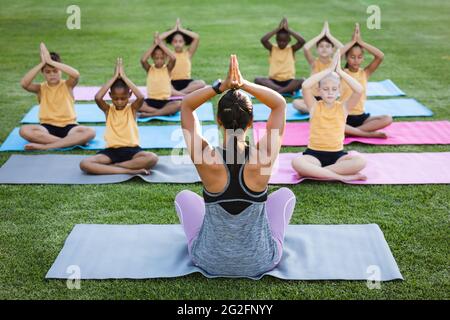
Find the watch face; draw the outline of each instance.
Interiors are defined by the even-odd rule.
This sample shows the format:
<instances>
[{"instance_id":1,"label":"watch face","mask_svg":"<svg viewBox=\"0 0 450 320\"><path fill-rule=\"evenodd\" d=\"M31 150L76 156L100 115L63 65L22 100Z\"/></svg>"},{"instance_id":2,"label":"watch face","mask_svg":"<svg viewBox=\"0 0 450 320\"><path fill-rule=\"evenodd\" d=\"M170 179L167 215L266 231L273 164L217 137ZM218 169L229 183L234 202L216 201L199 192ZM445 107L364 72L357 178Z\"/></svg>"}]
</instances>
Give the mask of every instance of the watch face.
<instances>
[{"instance_id":1,"label":"watch face","mask_svg":"<svg viewBox=\"0 0 450 320\"><path fill-rule=\"evenodd\" d=\"M214 87L218 85L220 85L221 82L218 78L217 80L213 82L212 86Z\"/></svg>"}]
</instances>

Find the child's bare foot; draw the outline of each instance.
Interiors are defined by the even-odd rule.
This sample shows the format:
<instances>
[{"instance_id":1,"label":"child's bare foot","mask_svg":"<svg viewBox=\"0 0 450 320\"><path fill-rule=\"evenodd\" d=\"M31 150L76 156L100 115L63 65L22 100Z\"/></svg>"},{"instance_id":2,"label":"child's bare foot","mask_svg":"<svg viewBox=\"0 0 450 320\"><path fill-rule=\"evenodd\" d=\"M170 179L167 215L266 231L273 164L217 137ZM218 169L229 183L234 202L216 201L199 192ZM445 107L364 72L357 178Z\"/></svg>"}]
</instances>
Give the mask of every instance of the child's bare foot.
<instances>
[{"instance_id":1,"label":"child's bare foot","mask_svg":"<svg viewBox=\"0 0 450 320\"><path fill-rule=\"evenodd\" d=\"M30 143L25 145L25 150L45 150L46 148L44 144L32 143Z\"/></svg>"},{"instance_id":2,"label":"child's bare foot","mask_svg":"<svg viewBox=\"0 0 450 320\"><path fill-rule=\"evenodd\" d=\"M341 179L343 181L348 181L363 180L363 181L367 180L367 176L364 175L360 173L356 173L358 174L350 175L343 175Z\"/></svg>"},{"instance_id":3,"label":"child's bare foot","mask_svg":"<svg viewBox=\"0 0 450 320\"><path fill-rule=\"evenodd\" d=\"M138 118L145 118L155 116L155 114L147 112L141 112L137 114Z\"/></svg>"},{"instance_id":4,"label":"child's bare foot","mask_svg":"<svg viewBox=\"0 0 450 320\"><path fill-rule=\"evenodd\" d=\"M377 131L375 131L370 133L370 136L374 138L379 138L384 139L388 138L387 134L383 132Z\"/></svg>"}]
</instances>

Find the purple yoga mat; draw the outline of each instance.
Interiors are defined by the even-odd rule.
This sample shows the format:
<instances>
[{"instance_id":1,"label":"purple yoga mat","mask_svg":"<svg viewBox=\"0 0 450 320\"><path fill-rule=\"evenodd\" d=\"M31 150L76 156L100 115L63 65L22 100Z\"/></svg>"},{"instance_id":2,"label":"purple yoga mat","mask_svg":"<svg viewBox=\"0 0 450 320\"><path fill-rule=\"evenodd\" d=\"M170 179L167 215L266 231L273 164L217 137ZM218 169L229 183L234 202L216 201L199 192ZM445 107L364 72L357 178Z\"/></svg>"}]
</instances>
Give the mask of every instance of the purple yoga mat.
<instances>
[{"instance_id":1,"label":"purple yoga mat","mask_svg":"<svg viewBox=\"0 0 450 320\"><path fill-rule=\"evenodd\" d=\"M78 86L74 88L74 97L76 101L94 101L95 94L100 90L100 87L94 86ZM144 96L147 96L147 91L146 87L142 86L138 87ZM183 96L173 96L168 99L171 100L182 100ZM134 94L133 97L134 99Z\"/></svg>"},{"instance_id":2,"label":"purple yoga mat","mask_svg":"<svg viewBox=\"0 0 450 320\"><path fill-rule=\"evenodd\" d=\"M450 184L450 152L440 152L436 153L358 153L366 159L367 163L366 167L360 172L369 178L365 181L359 181L345 182L351 184ZM297 184L308 178L300 177L296 171L291 167L291 161L295 158L301 156L301 153L281 153L276 162L269 184ZM350 152L353 154L359 154L356 152Z\"/></svg>"},{"instance_id":3,"label":"purple yoga mat","mask_svg":"<svg viewBox=\"0 0 450 320\"><path fill-rule=\"evenodd\" d=\"M450 121L414 121L412 122L395 122L381 131L385 132L388 136L388 139L383 139L356 137L346 137L343 144L348 144L352 142L358 142L367 144L382 145L426 144L450 144ZM291 122L286 124L282 144L284 146L304 146L308 145L309 135L309 123ZM266 133L266 122L255 122L253 125L253 132L255 143Z\"/></svg>"}]
</instances>

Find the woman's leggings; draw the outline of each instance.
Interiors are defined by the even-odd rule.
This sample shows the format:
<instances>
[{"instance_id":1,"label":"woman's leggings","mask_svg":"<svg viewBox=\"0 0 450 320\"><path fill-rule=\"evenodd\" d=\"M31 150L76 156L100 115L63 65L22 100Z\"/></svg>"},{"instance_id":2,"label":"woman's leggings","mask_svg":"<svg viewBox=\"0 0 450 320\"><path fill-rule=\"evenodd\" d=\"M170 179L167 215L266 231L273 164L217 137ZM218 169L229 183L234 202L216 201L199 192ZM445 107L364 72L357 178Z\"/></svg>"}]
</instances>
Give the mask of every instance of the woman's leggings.
<instances>
[{"instance_id":1,"label":"woman's leggings","mask_svg":"<svg viewBox=\"0 0 450 320\"><path fill-rule=\"evenodd\" d=\"M272 235L276 241L280 255L278 261L280 260L283 246L286 227L289 223L292 216L296 200L294 193L290 189L283 187L269 195L266 204L266 208L267 216ZM176 195L175 202L176 211L187 238L189 254L191 251L192 243L198 235L202 225L205 212L205 206L204 199L194 192L187 190L183 190Z\"/></svg>"}]
</instances>

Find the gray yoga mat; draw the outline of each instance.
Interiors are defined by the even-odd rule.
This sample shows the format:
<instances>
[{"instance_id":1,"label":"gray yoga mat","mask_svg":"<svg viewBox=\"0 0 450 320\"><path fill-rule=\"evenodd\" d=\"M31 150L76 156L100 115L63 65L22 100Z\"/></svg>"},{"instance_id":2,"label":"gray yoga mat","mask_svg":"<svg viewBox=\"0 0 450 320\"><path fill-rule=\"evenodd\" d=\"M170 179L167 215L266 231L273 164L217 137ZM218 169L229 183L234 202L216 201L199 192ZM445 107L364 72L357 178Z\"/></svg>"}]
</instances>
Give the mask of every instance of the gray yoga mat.
<instances>
[{"instance_id":1,"label":"gray yoga mat","mask_svg":"<svg viewBox=\"0 0 450 320\"><path fill-rule=\"evenodd\" d=\"M102 184L123 182L131 179L136 176L126 174L104 175L92 175L86 174L79 169L79 162L88 156L82 155L12 155L4 165L0 169L0 184ZM151 175L136 175L147 182L156 183L189 183L200 182L200 179L191 160L188 156L159 156L159 160L157 164L151 171Z\"/></svg>"},{"instance_id":2,"label":"gray yoga mat","mask_svg":"<svg viewBox=\"0 0 450 320\"><path fill-rule=\"evenodd\" d=\"M209 275L199 268L193 265L188 254L185 235L180 225L113 225L79 224L74 227L58 256L48 272L45 278L65 279L77 277L81 279L137 279L178 277L197 272L209 278L218 277ZM266 275L288 280L373 280L386 281L403 278L380 228L375 223L365 225L289 225L286 233L285 246L281 262L275 269L252 279L259 279Z\"/></svg>"}]
</instances>

